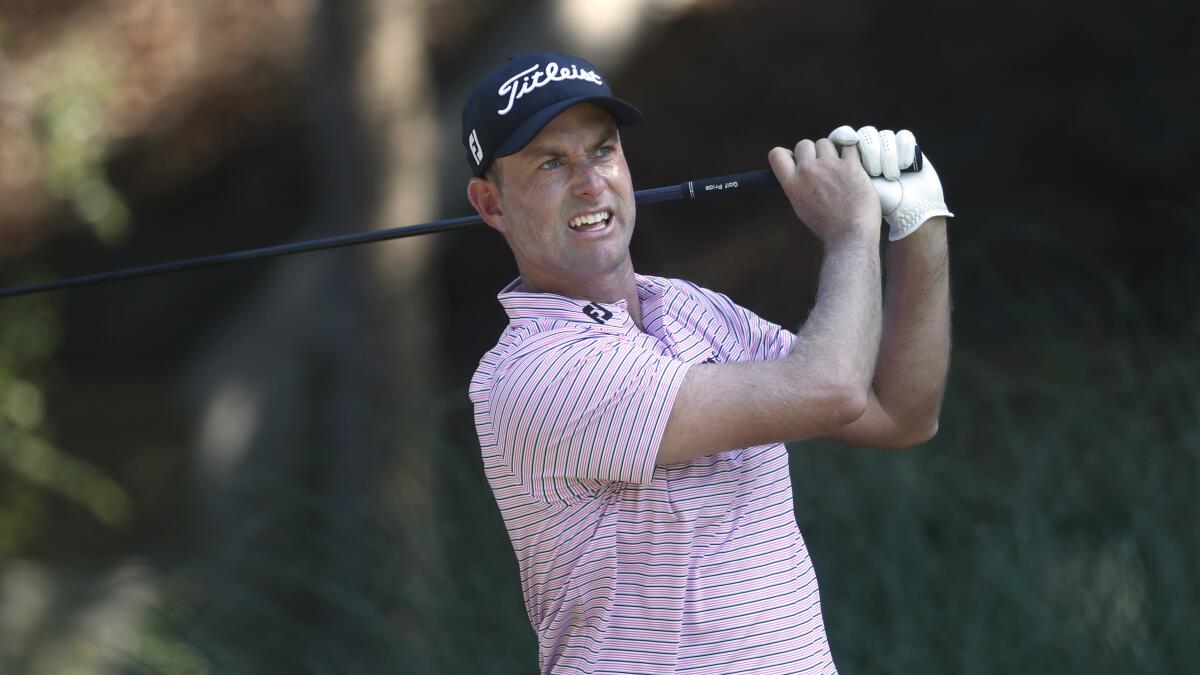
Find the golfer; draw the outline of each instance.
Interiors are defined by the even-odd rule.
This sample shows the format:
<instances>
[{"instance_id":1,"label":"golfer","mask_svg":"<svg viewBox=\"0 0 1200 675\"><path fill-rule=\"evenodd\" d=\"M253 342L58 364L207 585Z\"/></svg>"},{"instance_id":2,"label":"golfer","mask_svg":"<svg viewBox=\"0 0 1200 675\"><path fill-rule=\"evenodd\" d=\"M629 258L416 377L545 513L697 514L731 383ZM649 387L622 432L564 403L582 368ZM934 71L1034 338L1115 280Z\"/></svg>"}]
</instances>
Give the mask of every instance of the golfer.
<instances>
[{"instance_id":1,"label":"golfer","mask_svg":"<svg viewBox=\"0 0 1200 675\"><path fill-rule=\"evenodd\" d=\"M785 441L819 437L858 446L898 448L923 442L935 434L950 351L946 206L937 176L927 162L919 173L898 173L915 161L912 134L841 128L830 138L770 150L767 159L800 221L820 239L824 251L816 303L796 334L763 319L724 296L682 280L636 274L628 251L636 216L631 177L622 149L619 127L642 117L632 105L615 97L594 65L568 54L529 53L513 58L478 81L463 109L463 141L473 173L468 198L485 222L505 236L521 275L498 294L510 323L476 370L470 389L484 466L517 557L525 604L537 639L542 673L836 673L822 618L817 580L794 515ZM891 228L886 250L887 293L882 297L880 238L884 216Z\"/></svg>"}]
</instances>

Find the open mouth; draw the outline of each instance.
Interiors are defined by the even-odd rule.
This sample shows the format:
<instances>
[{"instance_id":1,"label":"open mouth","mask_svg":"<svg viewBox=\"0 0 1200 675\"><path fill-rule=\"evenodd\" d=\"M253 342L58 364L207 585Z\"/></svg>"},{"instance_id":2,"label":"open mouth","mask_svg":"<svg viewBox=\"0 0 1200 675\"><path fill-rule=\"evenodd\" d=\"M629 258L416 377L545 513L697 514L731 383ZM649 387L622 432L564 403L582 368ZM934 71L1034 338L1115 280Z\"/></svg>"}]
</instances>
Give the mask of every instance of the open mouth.
<instances>
[{"instance_id":1,"label":"open mouth","mask_svg":"<svg viewBox=\"0 0 1200 675\"><path fill-rule=\"evenodd\" d=\"M574 217L568 224L571 229L578 232L597 232L606 229L610 224L612 217L612 211L602 211Z\"/></svg>"}]
</instances>

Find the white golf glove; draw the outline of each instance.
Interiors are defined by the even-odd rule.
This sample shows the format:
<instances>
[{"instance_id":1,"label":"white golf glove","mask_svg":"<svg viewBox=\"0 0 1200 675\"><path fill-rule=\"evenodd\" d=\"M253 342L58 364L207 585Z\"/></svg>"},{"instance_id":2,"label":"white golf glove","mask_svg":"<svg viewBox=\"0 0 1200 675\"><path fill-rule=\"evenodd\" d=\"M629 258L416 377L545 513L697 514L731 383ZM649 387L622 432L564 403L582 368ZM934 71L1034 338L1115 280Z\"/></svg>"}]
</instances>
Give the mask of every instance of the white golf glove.
<instances>
[{"instance_id":1,"label":"white golf glove","mask_svg":"<svg viewBox=\"0 0 1200 675\"><path fill-rule=\"evenodd\" d=\"M848 126L840 126L829 135L830 140L841 146L858 146L864 168L871 177L879 197L883 215L890 228L889 240L896 241L910 234L931 217L940 216L953 217L945 202L940 180L933 166L922 153L922 169L916 172L900 173L914 164L917 147L915 137L907 129L896 132L865 126L856 131Z\"/></svg>"}]
</instances>

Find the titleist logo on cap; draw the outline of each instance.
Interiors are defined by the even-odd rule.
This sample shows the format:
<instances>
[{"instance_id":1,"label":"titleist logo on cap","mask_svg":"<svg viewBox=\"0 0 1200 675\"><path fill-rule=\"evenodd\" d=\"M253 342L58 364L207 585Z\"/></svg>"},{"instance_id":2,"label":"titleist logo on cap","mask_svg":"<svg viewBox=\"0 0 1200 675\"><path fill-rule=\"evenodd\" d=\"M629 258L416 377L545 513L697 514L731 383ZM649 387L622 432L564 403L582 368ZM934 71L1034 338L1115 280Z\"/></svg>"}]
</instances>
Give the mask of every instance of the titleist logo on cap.
<instances>
[{"instance_id":1,"label":"titleist logo on cap","mask_svg":"<svg viewBox=\"0 0 1200 675\"><path fill-rule=\"evenodd\" d=\"M608 82L593 64L579 57L555 52L528 52L512 56L505 64L491 70L473 86L462 110L461 140L471 169L476 177L483 177L494 159L515 154L527 145L556 116L572 106L586 101L604 109L618 126L641 120L641 113L632 105L613 96Z\"/></svg>"},{"instance_id":2,"label":"titleist logo on cap","mask_svg":"<svg viewBox=\"0 0 1200 675\"><path fill-rule=\"evenodd\" d=\"M545 68L543 72L540 65L535 65L515 75L503 83L498 90L497 94L508 96L508 102L506 107L496 112L500 115L504 115L511 111L516 101L525 95L551 82L572 79L579 79L591 82L597 85L604 85L603 81L599 74L592 70L579 69L576 65L572 65L568 68L562 67L555 62L545 64Z\"/></svg>"}]
</instances>

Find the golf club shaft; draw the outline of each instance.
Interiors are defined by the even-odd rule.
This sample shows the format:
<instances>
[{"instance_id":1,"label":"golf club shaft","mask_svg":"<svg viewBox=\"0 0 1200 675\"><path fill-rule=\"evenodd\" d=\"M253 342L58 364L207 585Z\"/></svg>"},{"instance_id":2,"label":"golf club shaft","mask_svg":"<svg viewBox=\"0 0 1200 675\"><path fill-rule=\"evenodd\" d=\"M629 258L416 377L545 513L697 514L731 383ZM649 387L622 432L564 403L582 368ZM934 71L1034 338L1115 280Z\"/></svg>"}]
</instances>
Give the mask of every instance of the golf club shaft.
<instances>
[{"instance_id":1,"label":"golf club shaft","mask_svg":"<svg viewBox=\"0 0 1200 675\"><path fill-rule=\"evenodd\" d=\"M413 225L344 235L246 250L73 277L47 282L0 289L0 298L11 297L98 284L257 259L275 257L447 231L483 223L479 216L466 216ZM704 197L756 188L779 187L772 170L759 170L731 175L687 181L677 185L639 190L634 195L636 204L647 204L667 201L700 199Z\"/></svg>"}]
</instances>

